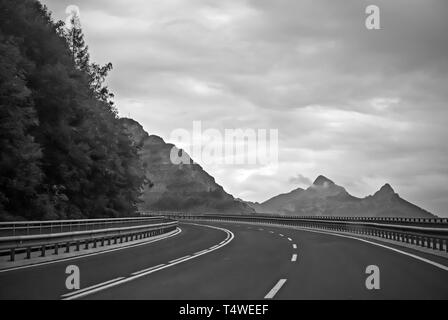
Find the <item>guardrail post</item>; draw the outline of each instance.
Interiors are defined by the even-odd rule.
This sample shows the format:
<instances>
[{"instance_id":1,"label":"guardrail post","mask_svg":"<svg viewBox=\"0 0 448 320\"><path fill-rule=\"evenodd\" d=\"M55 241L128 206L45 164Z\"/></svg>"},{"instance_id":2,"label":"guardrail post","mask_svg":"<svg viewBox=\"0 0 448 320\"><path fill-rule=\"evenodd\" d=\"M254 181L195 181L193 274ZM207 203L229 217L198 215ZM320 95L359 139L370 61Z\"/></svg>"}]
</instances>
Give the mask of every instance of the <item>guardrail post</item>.
<instances>
[{"instance_id":1,"label":"guardrail post","mask_svg":"<svg viewBox=\"0 0 448 320\"><path fill-rule=\"evenodd\" d=\"M54 248L54 254L57 255L58 255L58 251L59 247L58 243L55 243Z\"/></svg>"},{"instance_id":2,"label":"guardrail post","mask_svg":"<svg viewBox=\"0 0 448 320\"><path fill-rule=\"evenodd\" d=\"M97 239L95 239L97 238L93 239L93 248L97 248Z\"/></svg>"},{"instance_id":3,"label":"guardrail post","mask_svg":"<svg viewBox=\"0 0 448 320\"><path fill-rule=\"evenodd\" d=\"M76 241L76 251L80 251L80 241L78 241L80 240Z\"/></svg>"},{"instance_id":4,"label":"guardrail post","mask_svg":"<svg viewBox=\"0 0 448 320\"><path fill-rule=\"evenodd\" d=\"M89 240L85 240L85 244L84 248L85 250L89 249Z\"/></svg>"},{"instance_id":5,"label":"guardrail post","mask_svg":"<svg viewBox=\"0 0 448 320\"><path fill-rule=\"evenodd\" d=\"M41 250L41 257L45 257L46 249L46 245L42 245Z\"/></svg>"},{"instance_id":6,"label":"guardrail post","mask_svg":"<svg viewBox=\"0 0 448 320\"><path fill-rule=\"evenodd\" d=\"M70 252L70 243L68 242L67 241L65 245L66 248L65 252L68 253Z\"/></svg>"},{"instance_id":7,"label":"guardrail post","mask_svg":"<svg viewBox=\"0 0 448 320\"><path fill-rule=\"evenodd\" d=\"M10 251L10 261L15 261L15 248L11 248Z\"/></svg>"},{"instance_id":8,"label":"guardrail post","mask_svg":"<svg viewBox=\"0 0 448 320\"><path fill-rule=\"evenodd\" d=\"M31 247L27 247L26 250L26 255L25 259L30 259L31 257Z\"/></svg>"}]
</instances>

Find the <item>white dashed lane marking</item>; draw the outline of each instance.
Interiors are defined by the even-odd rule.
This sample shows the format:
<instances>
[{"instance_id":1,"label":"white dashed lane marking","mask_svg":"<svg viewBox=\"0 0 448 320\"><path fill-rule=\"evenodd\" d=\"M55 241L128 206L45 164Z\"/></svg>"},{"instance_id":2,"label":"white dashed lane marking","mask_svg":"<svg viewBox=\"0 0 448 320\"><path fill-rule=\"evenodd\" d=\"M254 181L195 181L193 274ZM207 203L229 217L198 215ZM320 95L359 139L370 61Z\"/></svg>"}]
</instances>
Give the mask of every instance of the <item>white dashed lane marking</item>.
<instances>
[{"instance_id":1,"label":"white dashed lane marking","mask_svg":"<svg viewBox=\"0 0 448 320\"><path fill-rule=\"evenodd\" d=\"M277 283L268 293L265 297L265 299L270 299L274 298L274 297L281 288L285 283L288 280L286 279L280 279Z\"/></svg>"},{"instance_id":2,"label":"white dashed lane marking","mask_svg":"<svg viewBox=\"0 0 448 320\"><path fill-rule=\"evenodd\" d=\"M291 258L291 262L295 262L297 259L297 254L293 254Z\"/></svg>"}]
</instances>

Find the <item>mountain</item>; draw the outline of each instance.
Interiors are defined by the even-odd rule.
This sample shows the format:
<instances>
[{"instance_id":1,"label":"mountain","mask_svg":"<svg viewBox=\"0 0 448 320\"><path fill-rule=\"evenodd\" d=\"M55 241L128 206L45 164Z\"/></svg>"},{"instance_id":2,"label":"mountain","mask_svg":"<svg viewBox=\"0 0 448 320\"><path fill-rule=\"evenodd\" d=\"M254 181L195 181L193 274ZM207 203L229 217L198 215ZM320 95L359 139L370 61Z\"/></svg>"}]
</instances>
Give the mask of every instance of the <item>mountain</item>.
<instances>
[{"instance_id":1,"label":"mountain","mask_svg":"<svg viewBox=\"0 0 448 320\"><path fill-rule=\"evenodd\" d=\"M316 179L311 186L306 189L297 188L288 193L278 195L262 203L247 203L259 213L274 213L290 215L313 216L370 216L393 217L435 217L431 213L401 198L388 183L382 187L373 195L363 198L358 198L351 195L343 188L324 176L320 175Z\"/></svg>"},{"instance_id":2,"label":"mountain","mask_svg":"<svg viewBox=\"0 0 448 320\"><path fill-rule=\"evenodd\" d=\"M173 164L170 158L172 148L180 152L173 144L167 143L159 136L148 134L139 123L131 119L123 118L121 120L131 137L140 148L140 156L146 168L146 175L151 183L144 188L141 198L142 202L139 206L140 210L180 211L217 213L241 213L250 214L256 211L243 201L236 199L225 191L222 186L218 185L213 177L203 170L201 166L193 162L189 164Z\"/></svg>"},{"instance_id":3,"label":"mountain","mask_svg":"<svg viewBox=\"0 0 448 320\"><path fill-rule=\"evenodd\" d=\"M304 190L305 189L297 188L288 193L280 194L262 203L263 204L257 203L250 203L248 204L258 212L276 212L279 208L283 207L283 204L292 203L294 199L296 199ZM286 209L289 207L287 206L284 208Z\"/></svg>"}]
</instances>

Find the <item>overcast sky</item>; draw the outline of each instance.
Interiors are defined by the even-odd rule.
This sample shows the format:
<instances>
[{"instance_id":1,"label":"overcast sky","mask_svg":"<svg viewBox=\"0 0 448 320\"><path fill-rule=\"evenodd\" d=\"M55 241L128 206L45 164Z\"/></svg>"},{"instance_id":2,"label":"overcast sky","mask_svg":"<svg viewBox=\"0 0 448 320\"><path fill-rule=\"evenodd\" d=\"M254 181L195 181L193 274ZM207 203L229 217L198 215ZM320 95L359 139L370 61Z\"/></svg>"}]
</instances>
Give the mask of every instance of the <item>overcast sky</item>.
<instances>
[{"instance_id":1,"label":"overcast sky","mask_svg":"<svg viewBox=\"0 0 448 320\"><path fill-rule=\"evenodd\" d=\"M56 19L65 19L65 8L71 4L79 6L82 26L94 61L101 63L112 62L115 67L109 78L109 86L116 95L116 104L122 116L130 116L141 123L149 134L156 134L168 141L172 130L179 128L191 129L193 120L201 120L203 128L254 128L279 129L279 165L277 169L262 166L202 165L230 193L245 200L260 201L298 187L306 187L320 173L343 186L353 195L362 197L373 193L387 182L404 198L438 215L448 216L448 105L448 0L369 0L305 0L224 0L106 0L84 1L44 0ZM380 7L381 30L368 31L365 27L365 9L370 3Z\"/></svg>"}]
</instances>

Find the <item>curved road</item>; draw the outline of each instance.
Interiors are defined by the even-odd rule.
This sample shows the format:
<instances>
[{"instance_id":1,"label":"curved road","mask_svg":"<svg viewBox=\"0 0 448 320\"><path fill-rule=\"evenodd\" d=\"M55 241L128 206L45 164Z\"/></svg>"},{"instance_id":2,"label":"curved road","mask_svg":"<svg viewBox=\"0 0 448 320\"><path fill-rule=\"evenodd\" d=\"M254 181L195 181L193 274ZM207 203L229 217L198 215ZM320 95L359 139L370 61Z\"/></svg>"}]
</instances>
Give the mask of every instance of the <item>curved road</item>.
<instances>
[{"instance_id":1,"label":"curved road","mask_svg":"<svg viewBox=\"0 0 448 320\"><path fill-rule=\"evenodd\" d=\"M0 299L225 299L261 299L265 298L284 299L448 299L448 270L391 250L353 239L320 233L297 230L282 227L229 223L203 222L199 224L180 223L181 233L160 241L101 254L11 271L0 272ZM65 268L72 264L79 266L81 277L81 290L70 293L65 287ZM365 270L368 265L377 265L380 270L380 290L367 290L365 284L367 276ZM397 247L402 250L447 266L446 259Z\"/></svg>"}]
</instances>

